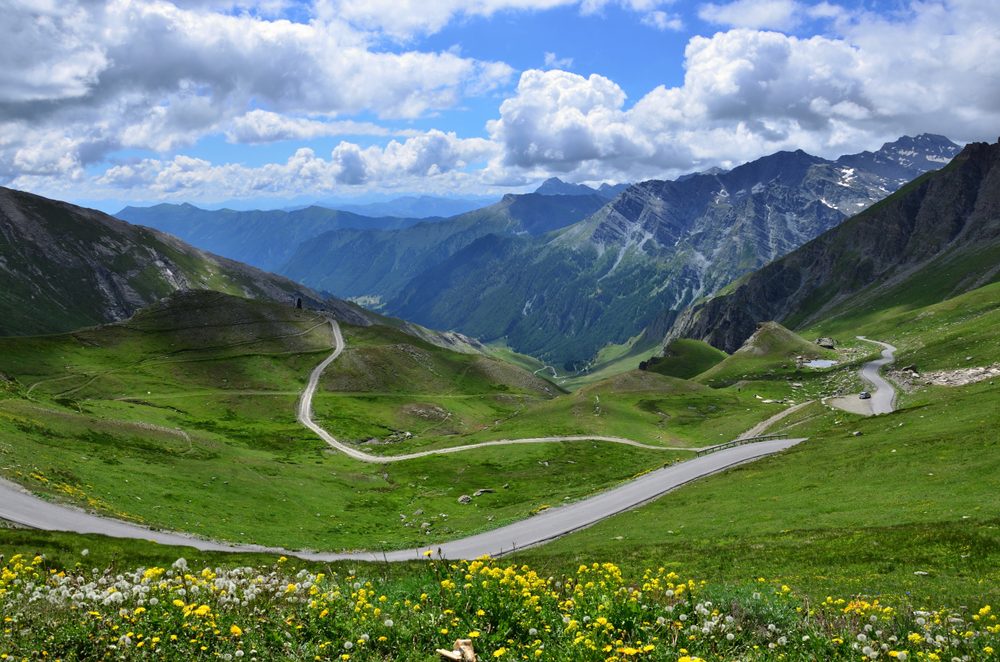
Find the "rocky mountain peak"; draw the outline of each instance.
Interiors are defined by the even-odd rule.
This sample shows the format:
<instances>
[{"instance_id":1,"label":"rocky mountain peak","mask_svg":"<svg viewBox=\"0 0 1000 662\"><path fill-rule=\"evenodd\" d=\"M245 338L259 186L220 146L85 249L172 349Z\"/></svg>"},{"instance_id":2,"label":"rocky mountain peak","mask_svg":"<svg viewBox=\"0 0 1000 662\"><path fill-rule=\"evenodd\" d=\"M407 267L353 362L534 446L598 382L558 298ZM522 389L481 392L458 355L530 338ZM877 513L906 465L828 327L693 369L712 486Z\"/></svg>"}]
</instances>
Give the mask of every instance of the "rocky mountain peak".
<instances>
[{"instance_id":1,"label":"rocky mountain peak","mask_svg":"<svg viewBox=\"0 0 1000 662\"><path fill-rule=\"evenodd\" d=\"M535 190L536 194L549 196L568 195L575 196L596 194L609 201L626 189L629 185L625 183L612 185L604 182L597 189L583 184L575 184L563 181L557 177L553 177L546 180Z\"/></svg>"},{"instance_id":2,"label":"rocky mountain peak","mask_svg":"<svg viewBox=\"0 0 1000 662\"><path fill-rule=\"evenodd\" d=\"M597 193L596 189L590 187L582 184L574 184L566 182L555 176L544 181L534 192L541 195L587 195Z\"/></svg>"},{"instance_id":3,"label":"rocky mountain peak","mask_svg":"<svg viewBox=\"0 0 1000 662\"><path fill-rule=\"evenodd\" d=\"M766 184L776 179L786 186L796 186L804 179L810 168L814 165L826 162L822 158L810 155L800 149L793 151L780 151L737 167L730 171L718 176L726 183L728 187L737 190L744 188L750 189L759 184Z\"/></svg>"},{"instance_id":4,"label":"rocky mountain peak","mask_svg":"<svg viewBox=\"0 0 1000 662\"><path fill-rule=\"evenodd\" d=\"M925 172L943 167L960 151L960 147L944 136L924 133L917 136L904 136L894 141L885 143L880 149L874 152L868 151L842 157L835 162L839 165L869 170L884 178L900 184L910 180Z\"/></svg>"},{"instance_id":5,"label":"rocky mountain peak","mask_svg":"<svg viewBox=\"0 0 1000 662\"><path fill-rule=\"evenodd\" d=\"M948 165L795 250L756 272L730 291L684 312L666 337L696 337L728 351L736 350L762 320L778 320L801 328L824 317L867 306L913 301L928 294L928 282L935 293L950 297L991 282L1000 272L1000 163L1000 144L970 143ZM932 137L933 144L948 148Z\"/></svg>"}]
</instances>

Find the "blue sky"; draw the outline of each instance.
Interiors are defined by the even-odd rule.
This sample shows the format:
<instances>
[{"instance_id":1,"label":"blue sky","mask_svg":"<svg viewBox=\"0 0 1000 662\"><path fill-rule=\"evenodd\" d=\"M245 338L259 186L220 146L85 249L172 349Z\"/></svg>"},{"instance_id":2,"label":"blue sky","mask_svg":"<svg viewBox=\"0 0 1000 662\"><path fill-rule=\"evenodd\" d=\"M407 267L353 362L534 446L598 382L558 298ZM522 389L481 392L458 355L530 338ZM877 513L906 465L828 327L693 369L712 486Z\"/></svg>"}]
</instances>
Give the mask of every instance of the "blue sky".
<instances>
[{"instance_id":1,"label":"blue sky","mask_svg":"<svg viewBox=\"0 0 1000 662\"><path fill-rule=\"evenodd\" d=\"M832 156L876 147L903 134L942 133L959 142L994 139L1000 122L1000 4L990 0L937 0L881 2L822 0L423 0L196 0L113 2L17 0L0 32L0 184L113 210L125 204L171 201L268 207L318 200L364 200L408 194L489 195L529 189L548 176L590 183L666 178L717 165L727 167L785 148Z\"/></svg>"}]
</instances>

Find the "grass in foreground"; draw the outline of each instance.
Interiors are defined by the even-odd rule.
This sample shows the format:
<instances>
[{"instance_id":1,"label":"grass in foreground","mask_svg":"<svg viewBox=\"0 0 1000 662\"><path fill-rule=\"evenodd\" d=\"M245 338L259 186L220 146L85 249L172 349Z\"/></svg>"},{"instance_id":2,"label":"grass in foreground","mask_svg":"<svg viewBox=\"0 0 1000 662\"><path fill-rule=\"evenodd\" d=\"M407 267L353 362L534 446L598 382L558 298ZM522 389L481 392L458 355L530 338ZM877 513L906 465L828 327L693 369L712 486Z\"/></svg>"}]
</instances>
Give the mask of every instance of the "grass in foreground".
<instances>
[{"instance_id":1,"label":"grass in foreground","mask_svg":"<svg viewBox=\"0 0 1000 662\"><path fill-rule=\"evenodd\" d=\"M344 573L288 569L282 557L271 567L197 568L180 558L170 565L88 571L86 566L69 569L49 567L43 558L14 555L0 571L0 606L5 617L0 642L0 659L162 659L433 660L435 648L449 649L456 638L469 638L482 659L583 661L644 659L692 662L707 659L857 660L886 656L897 659L989 659L1000 646L1000 624L989 605L914 610L911 605L889 606L876 601L836 598L811 603L785 585L759 580L734 590L687 578L664 568L646 570L638 581L626 581L617 565L590 563L557 577L543 577L529 567L488 562L428 563L404 579L379 577L371 566Z\"/></svg>"},{"instance_id":2,"label":"grass in foreground","mask_svg":"<svg viewBox=\"0 0 1000 662\"><path fill-rule=\"evenodd\" d=\"M997 435L1000 392L986 383L953 389L937 388L925 405L906 408L891 415L865 419L817 405L790 432L810 439L786 452L692 484L643 507L525 553L525 558L545 567L565 567L585 558L615 558L628 565L669 564L725 581L747 576L780 577L797 589L820 595L827 591L884 595L943 596L965 601L977 596L1000 600L1000 508L994 496L1000 492L1000 439Z\"/></svg>"}]
</instances>

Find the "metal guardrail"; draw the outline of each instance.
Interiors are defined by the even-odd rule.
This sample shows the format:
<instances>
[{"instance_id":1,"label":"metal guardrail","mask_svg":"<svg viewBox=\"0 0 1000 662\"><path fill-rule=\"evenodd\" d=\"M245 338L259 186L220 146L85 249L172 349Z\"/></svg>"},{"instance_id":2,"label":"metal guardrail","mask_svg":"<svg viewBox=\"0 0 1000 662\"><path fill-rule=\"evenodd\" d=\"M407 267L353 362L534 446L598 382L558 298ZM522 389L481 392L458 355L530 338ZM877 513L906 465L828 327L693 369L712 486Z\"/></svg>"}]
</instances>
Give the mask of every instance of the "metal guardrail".
<instances>
[{"instance_id":1,"label":"metal guardrail","mask_svg":"<svg viewBox=\"0 0 1000 662\"><path fill-rule=\"evenodd\" d=\"M713 446L708 447L697 450L696 454L700 456L734 447L767 440L785 438L787 435L773 434L763 435L734 440Z\"/></svg>"}]
</instances>

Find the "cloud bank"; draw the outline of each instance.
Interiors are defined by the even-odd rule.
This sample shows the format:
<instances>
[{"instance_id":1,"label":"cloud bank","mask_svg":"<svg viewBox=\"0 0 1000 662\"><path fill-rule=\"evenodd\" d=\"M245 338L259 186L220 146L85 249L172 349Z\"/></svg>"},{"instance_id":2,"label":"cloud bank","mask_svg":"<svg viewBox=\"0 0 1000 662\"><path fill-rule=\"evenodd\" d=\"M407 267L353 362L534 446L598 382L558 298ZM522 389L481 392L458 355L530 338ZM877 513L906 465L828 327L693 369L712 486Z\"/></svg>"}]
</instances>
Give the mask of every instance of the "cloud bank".
<instances>
[{"instance_id":1,"label":"cloud bank","mask_svg":"<svg viewBox=\"0 0 1000 662\"><path fill-rule=\"evenodd\" d=\"M319 0L297 22L284 18L292 5L279 0L235 3L222 0L71 2L22 0L9 9L0 37L0 184L49 192L99 190L105 195L198 199L327 193L347 190L476 191L530 183L554 174L576 181L621 181L670 176L714 165L728 166L785 148L833 155L870 148L906 133L935 132L957 140L994 139L1000 122L1000 4L983 0L926 0L904 4L891 14L850 11L833 2L754 0L702 4L682 21L676 4L655 0L444 0L432 3L400 0ZM633 99L610 77L563 71L573 61L545 52L546 69L516 72L506 63L465 57L456 51L419 51L411 41L465 17L570 6L594 16L613 5L635 13L637 23L677 31L697 18L719 32L691 35L684 52L682 85L656 87ZM211 162L182 152L212 135L236 145L300 142L283 160L256 166ZM443 111L456 113L473 97L496 98L497 112L476 135L459 135L445 124L433 129L405 128L410 119L433 125ZM342 138L336 146L319 149L309 141Z\"/></svg>"}]
</instances>

